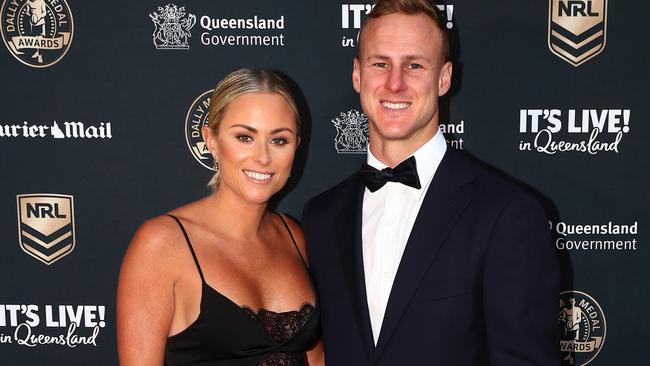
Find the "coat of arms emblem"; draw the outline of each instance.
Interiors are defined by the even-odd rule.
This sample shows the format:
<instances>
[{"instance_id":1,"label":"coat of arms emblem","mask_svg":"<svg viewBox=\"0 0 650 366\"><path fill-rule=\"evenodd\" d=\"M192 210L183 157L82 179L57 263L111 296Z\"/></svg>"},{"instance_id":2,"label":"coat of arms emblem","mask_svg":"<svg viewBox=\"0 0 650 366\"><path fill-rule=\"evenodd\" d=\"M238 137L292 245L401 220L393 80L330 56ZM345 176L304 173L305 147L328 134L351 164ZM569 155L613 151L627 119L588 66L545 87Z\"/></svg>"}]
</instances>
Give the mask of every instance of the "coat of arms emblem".
<instances>
[{"instance_id":1,"label":"coat of arms emblem","mask_svg":"<svg viewBox=\"0 0 650 366\"><path fill-rule=\"evenodd\" d=\"M368 121L365 114L353 109L345 113L340 113L339 117L337 117L331 120L337 130L337 133L335 139L335 146L337 153L364 153L367 151L368 139Z\"/></svg>"},{"instance_id":2,"label":"coat of arms emblem","mask_svg":"<svg viewBox=\"0 0 650 366\"><path fill-rule=\"evenodd\" d=\"M158 7L158 10L149 15L155 25L155 29L153 33L153 43L157 49L189 49L189 45L188 40L191 36L190 30L196 24L196 16L185 12L185 7L178 7L173 4L168 4L163 7Z\"/></svg>"}]
</instances>

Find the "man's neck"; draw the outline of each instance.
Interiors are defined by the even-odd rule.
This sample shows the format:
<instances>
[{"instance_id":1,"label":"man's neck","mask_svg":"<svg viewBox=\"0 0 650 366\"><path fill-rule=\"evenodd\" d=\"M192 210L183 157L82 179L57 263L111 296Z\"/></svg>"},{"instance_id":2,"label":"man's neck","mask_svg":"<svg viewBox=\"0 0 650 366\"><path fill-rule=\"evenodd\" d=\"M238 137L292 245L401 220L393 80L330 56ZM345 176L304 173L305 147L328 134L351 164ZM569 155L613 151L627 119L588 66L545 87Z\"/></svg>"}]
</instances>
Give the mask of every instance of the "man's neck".
<instances>
[{"instance_id":1,"label":"man's neck","mask_svg":"<svg viewBox=\"0 0 650 366\"><path fill-rule=\"evenodd\" d=\"M417 136L413 136L407 140L389 140L378 138L374 138L371 130L370 137L370 151L375 158L387 166L394 167L411 156L421 147L436 135L438 131L437 124L432 133L424 133Z\"/></svg>"}]
</instances>

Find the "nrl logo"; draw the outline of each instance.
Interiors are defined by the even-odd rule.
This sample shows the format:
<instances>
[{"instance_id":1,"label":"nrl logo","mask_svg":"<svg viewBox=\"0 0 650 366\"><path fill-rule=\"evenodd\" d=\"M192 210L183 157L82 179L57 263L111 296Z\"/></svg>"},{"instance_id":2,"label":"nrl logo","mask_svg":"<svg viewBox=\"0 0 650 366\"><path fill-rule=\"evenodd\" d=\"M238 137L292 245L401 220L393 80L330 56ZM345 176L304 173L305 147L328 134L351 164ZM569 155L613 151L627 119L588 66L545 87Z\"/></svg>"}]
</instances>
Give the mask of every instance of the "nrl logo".
<instances>
[{"instance_id":1,"label":"nrl logo","mask_svg":"<svg viewBox=\"0 0 650 366\"><path fill-rule=\"evenodd\" d=\"M594 57L603 51L606 43L607 23L607 0L549 0L548 44L551 52L576 67Z\"/></svg>"},{"instance_id":2,"label":"nrl logo","mask_svg":"<svg viewBox=\"0 0 650 366\"><path fill-rule=\"evenodd\" d=\"M74 219L73 196L58 194L24 194L17 196L18 222L19 243L24 252L42 262L49 265L64 257L74 249L75 243L75 232Z\"/></svg>"},{"instance_id":3,"label":"nrl logo","mask_svg":"<svg viewBox=\"0 0 650 366\"><path fill-rule=\"evenodd\" d=\"M606 330L606 324L603 311L599 304L589 295L583 292L577 291L565 291L560 294L559 311L560 328L564 331L561 334L560 346L563 357L562 365L575 366L583 366L591 362L598 354L602 348L605 340Z\"/></svg>"},{"instance_id":4,"label":"nrl logo","mask_svg":"<svg viewBox=\"0 0 650 366\"><path fill-rule=\"evenodd\" d=\"M366 115L356 110L352 109L345 113L340 113L339 117L334 118L331 121L337 129L337 133L334 142L337 153L342 154L347 154L364 153L367 151L368 139L368 121Z\"/></svg>"},{"instance_id":5,"label":"nrl logo","mask_svg":"<svg viewBox=\"0 0 650 366\"><path fill-rule=\"evenodd\" d=\"M189 49L188 39L191 35L190 30L196 22L196 16L193 14L186 14L184 7L178 7L173 4L169 4L164 7L158 7L158 11L148 15L156 26L153 35L153 43L156 49Z\"/></svg>"}]
</instances>

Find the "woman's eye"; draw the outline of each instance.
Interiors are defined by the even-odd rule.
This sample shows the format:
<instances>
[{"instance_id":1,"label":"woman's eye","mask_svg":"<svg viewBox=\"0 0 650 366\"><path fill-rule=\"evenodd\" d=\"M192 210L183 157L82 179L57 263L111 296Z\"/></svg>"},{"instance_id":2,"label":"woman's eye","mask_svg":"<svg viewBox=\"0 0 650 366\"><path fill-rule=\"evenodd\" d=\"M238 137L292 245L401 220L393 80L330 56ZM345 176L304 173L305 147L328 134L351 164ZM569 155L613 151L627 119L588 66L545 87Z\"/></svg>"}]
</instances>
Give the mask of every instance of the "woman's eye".
<instances>
[{"instance_id":1,"label":"woman's eye","mask_svg":"<svg viewBox=\"0 0 650 366\"><path fill-rule=\"evenodd\" d=\"M252 142L253 140L251 136L245 135L238 135L237 138L239 140L242 142Z\"/></svg>"},{"instance_id":2,"label":"woman's eye","mask_svg":"<svg viewBox=\"0 0 650 366\"><path fill-rule=\"evenodd\" d=\"M288 143L287 139L283 137L276 137L278 138L273 138L271 141L272 144L280 145L284 145Z\"/></svg>"}]
</instances>

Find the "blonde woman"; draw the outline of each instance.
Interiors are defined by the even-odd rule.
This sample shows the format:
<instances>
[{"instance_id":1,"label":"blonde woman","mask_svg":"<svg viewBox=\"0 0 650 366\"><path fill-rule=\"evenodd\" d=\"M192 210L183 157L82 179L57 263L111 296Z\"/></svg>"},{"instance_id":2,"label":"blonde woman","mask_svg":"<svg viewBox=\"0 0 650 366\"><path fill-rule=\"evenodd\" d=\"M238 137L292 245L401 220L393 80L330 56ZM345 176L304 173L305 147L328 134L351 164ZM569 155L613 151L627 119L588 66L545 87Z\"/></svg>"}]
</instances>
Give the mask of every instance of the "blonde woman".
<instances>
[{"instance_id":1,"label":"blonde woman","mask_svg":"<svg viewBox=\"0 0 650 366\"><path fill-rule=\"evenodd\" d=\"M242 69L229 74L217 85L211 99L208 125L202 131L206 145L218 166L218 172L209 183L213 191L209 196L172 210L168 214L148 220L137 231L127 251L122 265L118 289L117 323L119 359L122 366L170 365L314 365L323 363L319 337L319 307L309 274L302 230L293 220L267 209L268 200L284 186L290 174L299 139L300 122L295 102L285 82L273 72Z\"/></svg>"}]
</instances>

